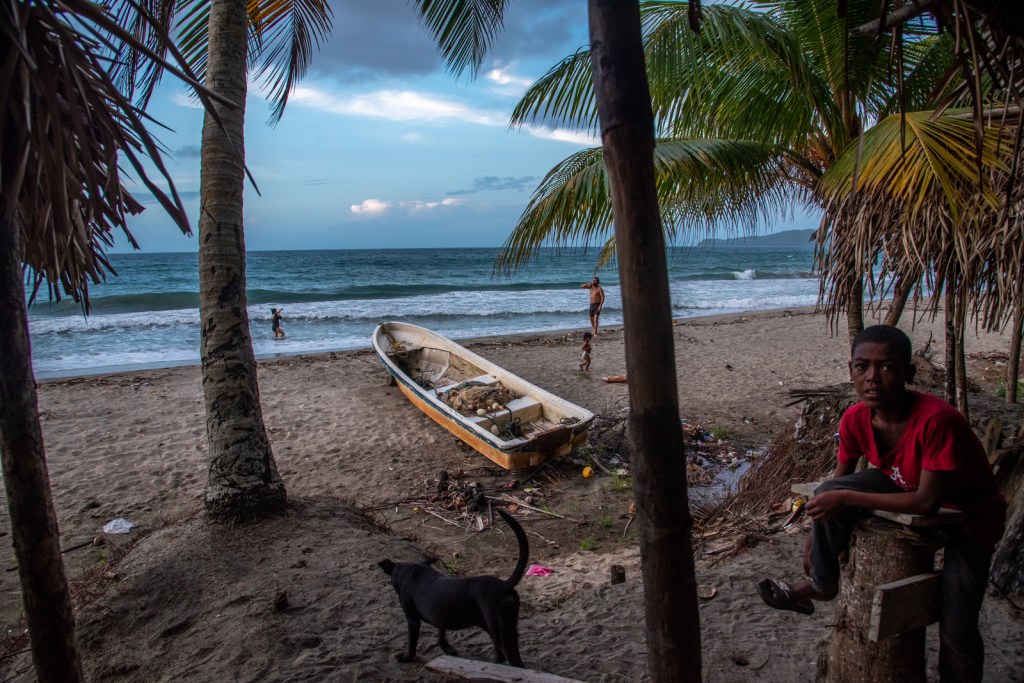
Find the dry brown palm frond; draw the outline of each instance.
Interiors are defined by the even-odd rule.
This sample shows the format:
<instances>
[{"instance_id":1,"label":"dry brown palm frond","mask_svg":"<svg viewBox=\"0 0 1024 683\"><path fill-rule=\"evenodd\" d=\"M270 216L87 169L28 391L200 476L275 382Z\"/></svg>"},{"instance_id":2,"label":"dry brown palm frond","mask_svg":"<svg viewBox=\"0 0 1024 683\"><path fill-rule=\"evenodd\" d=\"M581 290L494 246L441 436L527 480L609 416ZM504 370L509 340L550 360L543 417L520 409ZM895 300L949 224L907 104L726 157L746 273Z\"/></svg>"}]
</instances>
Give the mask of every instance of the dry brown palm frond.
<instances>
[{"instance_id":1,"label":"dry brown palm frond","mask_svg":"<svg viewBox=\"0 0 1024 683\"><path fill-rule=\"evenodd\" d=\"M952 111L938 118L928 111L906 114L905 135L900 135L898 116L881 122L863 137L869 163L857 169L855 186L853 153L842 156L823 178L817 189L825 210L826 230L820 230L815 263L822 274L820 298L826 312L835 319L849 304L849 282L863 276L869 301L887 297L889 284L903 278L938 293L952 285L965 305L964 312L972 315L988 330L1004 326L1021 297L1021 262L1024 237L1020 215L1021 183L1009 181L1014 170L1011 145L1017 127L985 126L980 158L973 144L972 123ZM940 311L942 297L932 297L928 311L933 315ZM980 182L976 169L983 168ZM949 274L957 273L954 283Z\"/></svg>"},{"instance_id":2,"label":"dry brown palm frond","mask_svg":"<svg viewBox=\"0 0 1024 683\"><path fill-rule=\"evenodd\" d=\"M104 251L113 244L115 230L121 229L132 246L138 246L126 226L126 217L144 209L123 183L121 165L125 164L185 233L190 232L186 213L160 158L161 149L145 128L145 114L133 107L111 80L104 57L111 48L111 39L131 40L131 36L122 34L102 7L88 0L42 0L30 3L13 0L0 0L0 26L3 75L0 79L0 105L3 147L0 169L0 193L6 213L21 227L22 260L35 293L44 281L53 299L69 296L87 306L89 284L100 282L111 269ZM159 184L151 178L142 160L148 158L165 181Z\"/></svg>"},{"instance_id":3,"label":"dry brown palm frond","mask_svg":"<svg viewBox=\"0 0 1024 683\"><path fill-rule=\"evenodd\" d=\"M954 37L955 67L943 80L942 94L937 101L940 110L950 106L971 106L975 131L975 143L978 150L982 150L985 125L1014 125L1013 117L1019 118L1024 102L1024 3L1016 1L994 2L987 0L887 0L882 3L882 17L876 21L852 30L855 35L878 35L893 30L924 13L933 17L940 27ZM1005 199L1010 202L1024 150L1019 134L1011 144L1012 169ZM979 178L984 174L980 165L977 170Z\"/></svg>"}]
</instances>

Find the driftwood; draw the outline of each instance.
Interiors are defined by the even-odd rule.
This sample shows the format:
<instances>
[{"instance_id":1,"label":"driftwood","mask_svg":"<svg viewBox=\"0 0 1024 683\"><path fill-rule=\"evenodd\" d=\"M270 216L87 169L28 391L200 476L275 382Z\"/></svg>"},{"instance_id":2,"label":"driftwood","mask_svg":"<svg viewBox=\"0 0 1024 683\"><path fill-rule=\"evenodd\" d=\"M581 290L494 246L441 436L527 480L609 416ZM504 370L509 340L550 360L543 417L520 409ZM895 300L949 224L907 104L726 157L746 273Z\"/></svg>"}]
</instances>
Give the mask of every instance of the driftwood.
<instances>
[{"instance_id":1,"label":"driftwood","mask_svg":"<svg viewBox=\"0 0 1024 683\"><path fill-rule=\"evenodd\" d=\"M432 660L426 664L427 670L441 675L445 680L481 683L582 683L575 680L548 673L488 662L475 661L447 655L443 655Z\"/></svg>"}]
</instances>

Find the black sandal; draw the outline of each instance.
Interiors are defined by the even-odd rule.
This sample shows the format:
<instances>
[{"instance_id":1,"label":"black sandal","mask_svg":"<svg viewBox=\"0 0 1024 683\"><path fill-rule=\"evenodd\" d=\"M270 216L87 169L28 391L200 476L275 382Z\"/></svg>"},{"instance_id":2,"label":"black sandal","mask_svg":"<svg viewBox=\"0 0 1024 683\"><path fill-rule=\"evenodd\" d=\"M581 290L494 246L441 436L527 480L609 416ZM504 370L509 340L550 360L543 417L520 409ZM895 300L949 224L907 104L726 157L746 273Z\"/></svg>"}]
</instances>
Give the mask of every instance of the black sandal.
<instances>
[{"instance_id":1,"label":"black sandal","mask_svg":"<svg viewBox=\"0 0 1024 683\"><path fill-rule=\"evenodd\" d=\"M764 602L769 606L776 609L792 611L808 615L813 614L815 607L812 600L808 598L798 598L794 589L790 584L774 579L764 579L757 584L757 591Z\"/></svg>"}]
</instances>

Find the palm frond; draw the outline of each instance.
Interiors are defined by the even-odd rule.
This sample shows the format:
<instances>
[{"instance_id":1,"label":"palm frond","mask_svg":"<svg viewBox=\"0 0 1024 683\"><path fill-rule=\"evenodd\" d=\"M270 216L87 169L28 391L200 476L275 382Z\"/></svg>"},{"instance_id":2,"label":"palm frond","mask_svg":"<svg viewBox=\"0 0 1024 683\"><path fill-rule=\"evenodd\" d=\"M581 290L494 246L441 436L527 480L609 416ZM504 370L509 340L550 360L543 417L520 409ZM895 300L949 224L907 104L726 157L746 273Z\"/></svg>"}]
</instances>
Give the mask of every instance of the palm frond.
<instances>
[{"instance_id":1,"label":"palm frond","mask_svg":"<svg viewBox=\"0 0 1024 683\"><path fill-rule=\"evenodd\" d=\"M889 116L870 129L864 136L860 167L857 166L857 150L852 147L836 161L818 184L818 195L826 205L840 202L851 193L883 193L904 206L913 218L931 198L934 191L940 192L947 202L954 221L979 200L993 208L1000 202L995 189L984 177L979 185L978 166L1005 173L1008 169L1004 153L1011 145L1010 129L993 125L987 129L983 141L981 158L976 153L973 121L955 116L956 111L937 118L930 110Z\"/></svg>"},{"instance_id":2,"label":"palm frond","mask_svg":"<svg viewBox=\"0 0 1024 683\"><path fill-rule=\"evenodd\" d=\"M543 123L557 127L573 127L597 132L598 126L597 112L594 100L591 67L591 57L589 49L581 49L559 62L529 88L513 109L510 125L521 126L532 122Z\"/></svg>"},{"instance_id":3,"label":"palm frond","mask_svg":"<svg viewBox=\"0 0 1024 683\"><path fill-rule=\"evenodd\" d=\"M262 78L269 91L268 98L273 104L269 121L273 126L280 121L292 89L305 74L311 63L314 52L328 37L332 26L330 5L324 0L250 0L249 5L250 24L257 39L264 47L258 52L260 62L255 78Z\"/></svg>"},{"instance_id":4,"label":"palm frond","mask_svg":"<svg viewBox=\"0 0 1024 683\"><path fill-rule=\"evenodd\" d=\"M781 215L792 199L784 190L789 182L785 172L784 149L760 143L719 140L658 140L655 149L655 182L666 236L671 240L713 231L717 227L740 227L752 232L771 221L773 215ZM495 268L514 269L530 258L543 244L570 245L604 239L603 261L610 257L612 213L601 147L573 154L551 170L534 193L528 206L496 259Z\"/></svg>"},{"instance_id":5,"label":"palm frond","mask_svg":"<svg viewBox=\"0 0 1024 683\"><path fill-rule=\"evenodd\" d=\"M887 284L899 278L919 279L923 273L927 284L936 294L951 286L991 330L1004 323L1024 293L1021 265L1024 257L1024 228L1014 212L1022 203L1020 190L1013 191L1009 208L1001 202L1000 189L1008 184L1013 148L1008 142L1014 131L998 125L985 128L979 158L975 144L974 123L969 115L949 110L939 117L933 112L907 113L904 139L899 114L881 121L865 135L861 167L855 177L856 154L852 151L840 158L819 182L818 193L825 206L824 230L820 231L815 263L823 275L821 295L827 313L834 315L845 306L849 294L845 282L865 274L869 297L884 296ZM929 308L933 315L941 309L942 297L933 296Z\"/></svg>"},{"instance_id":6,"label":"palm frond","mask_svg":"<svg viewBox=\"0 0 1024 683\"><path fill-rule=\"evenodd\" d=\"M458 77L469 67L474 77L487 50L501 29L504 15L509 0L413 0L413 4L419 9L421 20L436 40L450 73Z\"/></svg>"},{"instance_id":7,"label":"palm frond","mask_svg":"<svg viewBox=\"0 0 1024 683\"><path fill-rule=\"evenodd\" d=\"M645 2L641 4L645 52L653 108L659 130L666 135L688 137L729 137L778 141L804 139L815 116L815 103L829 103L829 97L807 67L799 45L788 39L785 30L766 15L737 7L719 5L703 6L700 35L690 30L687 4L675 2ZM589 50L581 50L556 65L527 91L513 112L511 125L537 122L596 130L597 116L593 98Z\"/></svg>"},{"instance_id":8,"label":"palm frond","mask_svg":"<svg viewBox=\"0 0 1024 683\"><path fill-rule=\"evenodd\" d=\"M6 76L0 82L0 101L4 147L0 192L22 232L23 260L36 289L45 281L51 297L70 296L88 307L88 284L101 281L111 269L103 250L113 244L113 232L120 228L133 246L138 246L126 226L126 216L142 211L142 205L122 186L120 164L125 158L139 180L149 189L184 233L190 232L186 213L160 158L160 150L143 123L143 116L115 86L101 54L110 36L129 42L136 40L127 30L119 33L105 9L88 0L23 3L6 0L0 4L0 23L4 37L1 49ZM142 158L149 157L170 190L166 192L150 177Z\"/></svg>"}]
</instances>

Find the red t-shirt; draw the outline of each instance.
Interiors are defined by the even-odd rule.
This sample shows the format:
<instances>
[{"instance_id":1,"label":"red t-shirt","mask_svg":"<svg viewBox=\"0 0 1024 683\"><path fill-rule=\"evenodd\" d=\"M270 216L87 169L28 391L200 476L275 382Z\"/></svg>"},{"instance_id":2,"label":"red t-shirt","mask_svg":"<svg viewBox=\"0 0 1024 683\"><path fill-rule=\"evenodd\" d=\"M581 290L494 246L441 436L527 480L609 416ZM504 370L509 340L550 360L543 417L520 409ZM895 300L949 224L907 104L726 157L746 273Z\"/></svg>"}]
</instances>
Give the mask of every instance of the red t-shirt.
<instances>
[{"instance_id":1,"label":"red t-shirt","mask_svg":"<svg viewBox=\"0 0 1024 683\"><path fill-rule=\"evenodd\" d=\"M996 484L984 448L962 415L943 400L928 394L910 391L913 402L904 433L890 453L878 454L871 422L871 410L861 402L845 411L840 424L840 440L838 456L840 463L847 463L863 455L870 463L884 472L903 490L914 491L919 487L921 469L932 471L956 471L958 475L951 486L948 479L942 494L941 505L964 511L966 530L975 540L989 548L994 547L1002 535L1005 523L1006 503Z\"/></svg>"}]
</instances>

